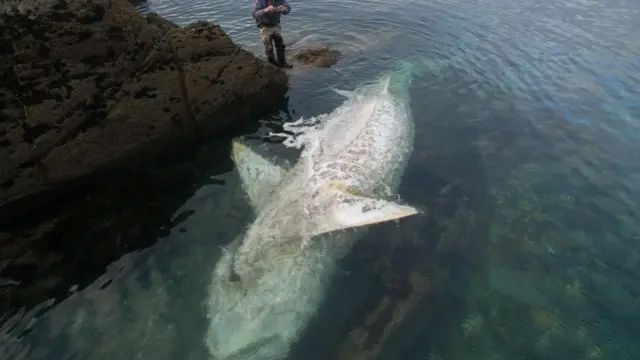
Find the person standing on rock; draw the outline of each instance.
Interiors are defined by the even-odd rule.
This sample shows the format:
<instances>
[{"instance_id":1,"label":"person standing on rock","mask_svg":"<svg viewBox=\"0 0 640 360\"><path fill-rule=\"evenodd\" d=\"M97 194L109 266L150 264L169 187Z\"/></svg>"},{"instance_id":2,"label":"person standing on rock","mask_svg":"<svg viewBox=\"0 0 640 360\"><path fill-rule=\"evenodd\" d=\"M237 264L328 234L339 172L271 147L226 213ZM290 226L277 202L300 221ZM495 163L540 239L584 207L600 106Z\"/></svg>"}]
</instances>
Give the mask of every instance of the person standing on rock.
<instances>
[{"instance_id":1,"label":"person standing on rock","mask_svg":"<svg viewBox=\"0 0 640 360\"><path fill-rule=\"evenodd\" d=\"M269 62L274 65L286 68L292 67L285 59L285 46L282 34L280 23L281 14L288 15L292 9L286 0L253 0L252 8L253 10L253 16L257 23L257 26L260 30L261 39L265 47L265 53ZM277 59L277 63L274 55L274 48L273 44L275 44Z\"/></svg>"}]
</instances>

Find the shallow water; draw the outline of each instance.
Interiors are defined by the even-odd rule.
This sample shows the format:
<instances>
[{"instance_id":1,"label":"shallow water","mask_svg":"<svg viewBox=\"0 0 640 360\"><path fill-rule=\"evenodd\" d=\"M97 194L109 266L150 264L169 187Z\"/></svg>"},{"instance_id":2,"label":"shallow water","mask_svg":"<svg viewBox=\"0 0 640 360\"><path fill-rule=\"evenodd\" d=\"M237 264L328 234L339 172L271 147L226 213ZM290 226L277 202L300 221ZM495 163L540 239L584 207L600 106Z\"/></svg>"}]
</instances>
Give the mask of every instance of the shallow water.
<instances>
[{"instance_id":1,"label":"shallow water","mask_svg":"<svg viewBox=\"0 0 640 360\"><path fill-rule=\"evenodd\" d=\"M328 89L331 84L350 89L390 68L396 59L428 58L441 65L438 70L413 81L411 105L416 125L416 144L400 193L407 200L427 207L433 220L426 225L416 220L382 227L366 239L370 247L385 247L385 237L401 236L429 249L422 262L438 262L439 269L449 269L435 276L429 291L435 294L438 316L426 317L406 330L385 349L381 359L640 359L640 237L637 212L640 151L640 37L640 5L630 0L507 1L503 0L447 1L363 2L359 1L292 2L293 10L283 23L285 39L292 50L313 43L324 43L341 50L345 57L331 70L292 70L289 113L279 118L319 115L336 107L342 99ZM200 307L219 245L231 240L247 224L249 212L233 171L226 171L214 184L202 185L175 213L190 213L153 247L130 253L112 265L100 279L56 305L32 323L33 313L16 317L23 322L15 329L5 322L0 355L17 359L207 359L201 340L206 324ZM196 20L215 20L239 43L260 55L262 50L248 4L156 0L143 5L143 11L154 11L180 24ZM353 273L366 266L356 261L345 265ZM24 338L15 338L25 327L32 329Z\"/></svg>"}]
</instances>

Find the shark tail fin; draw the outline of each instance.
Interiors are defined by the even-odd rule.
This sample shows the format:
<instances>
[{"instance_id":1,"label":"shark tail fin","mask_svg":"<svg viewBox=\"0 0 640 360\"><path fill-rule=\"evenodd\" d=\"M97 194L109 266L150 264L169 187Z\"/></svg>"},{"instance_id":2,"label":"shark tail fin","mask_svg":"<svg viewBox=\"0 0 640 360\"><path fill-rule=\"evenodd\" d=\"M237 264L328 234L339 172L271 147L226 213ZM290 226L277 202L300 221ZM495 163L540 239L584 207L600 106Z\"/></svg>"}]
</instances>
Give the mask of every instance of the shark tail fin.
<instances>
[{"instance_id":1,"label":"shark tail fin","mask_svg":"<svg viewBox=\"0 0 640 360\"><path fill-rule=\"evenodd\" d=\"M379 223L390 221L422 213L420 209L412 206L400 204L396 202L373 198L365 195L356 194L344 189L334 190L339 200L334 202L327 210L324 214L317 218L313 228L304 235L315 236L329 232L353 228L357 228Z\"/></svg>"}]
</instances>

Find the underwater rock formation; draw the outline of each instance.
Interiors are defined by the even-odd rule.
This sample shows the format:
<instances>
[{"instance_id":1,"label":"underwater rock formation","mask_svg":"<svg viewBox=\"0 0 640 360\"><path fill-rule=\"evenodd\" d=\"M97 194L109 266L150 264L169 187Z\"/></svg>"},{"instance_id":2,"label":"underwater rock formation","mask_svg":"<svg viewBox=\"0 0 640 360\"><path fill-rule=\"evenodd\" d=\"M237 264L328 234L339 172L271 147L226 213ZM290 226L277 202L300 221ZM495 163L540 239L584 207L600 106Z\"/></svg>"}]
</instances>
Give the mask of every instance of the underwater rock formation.
<instances>
[{"instance_id":1,"label":"underwater rock formation","mask_svg":"<svg viewBox=\"0 0 640 360\"><path fill-rule=\"evenodd\" d=\"M274 108L287 90L287 75L235 45L218 25L200 22L184 27L177 26L155 15L143 16L126 0L14 0L0 4L0 200L0 217L3 223L11 223L10 219L43 205L43 195L74 187L76 182L100 171L129 164L160 152L178 151L177 145L188 143L201 136L215 134L231 123Z\"/></svg>"}]
</instances>

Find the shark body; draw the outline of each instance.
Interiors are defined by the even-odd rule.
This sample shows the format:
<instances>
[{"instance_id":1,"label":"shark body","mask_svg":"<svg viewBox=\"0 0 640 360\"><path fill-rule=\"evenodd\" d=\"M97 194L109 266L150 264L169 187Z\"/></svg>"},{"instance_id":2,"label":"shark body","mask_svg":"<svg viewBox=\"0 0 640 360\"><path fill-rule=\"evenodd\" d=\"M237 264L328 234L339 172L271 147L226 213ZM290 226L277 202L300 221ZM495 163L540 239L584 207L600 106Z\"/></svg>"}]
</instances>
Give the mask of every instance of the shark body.
<instances>
[{"instance_id":1,"label":"shark body","mask_svg":"<svg viewBox=\"0 0 640 360\"><path fill-rule=\"evenodd\" d=\"M415 207L398 203L394 198L413 146L413 121L408 104L408 82L400 83L407 88L395 95L389 86L394 76L389 76L380 81L360 88L354 92L338 91L348 98L342 105L319 119L322 124L301 136L303 151L294 166L280 166L258 155L239 140L234 140L232 156L237 166L244 189L255 212L255 219L244 233L227 246L214 271L207 307L210 324L205 341L214 360L267 360L286 359L291 347L299 338L323 301L338 263L366 231L368 225L397 219L420 213Z\"/></svg>"}]
</instances>

